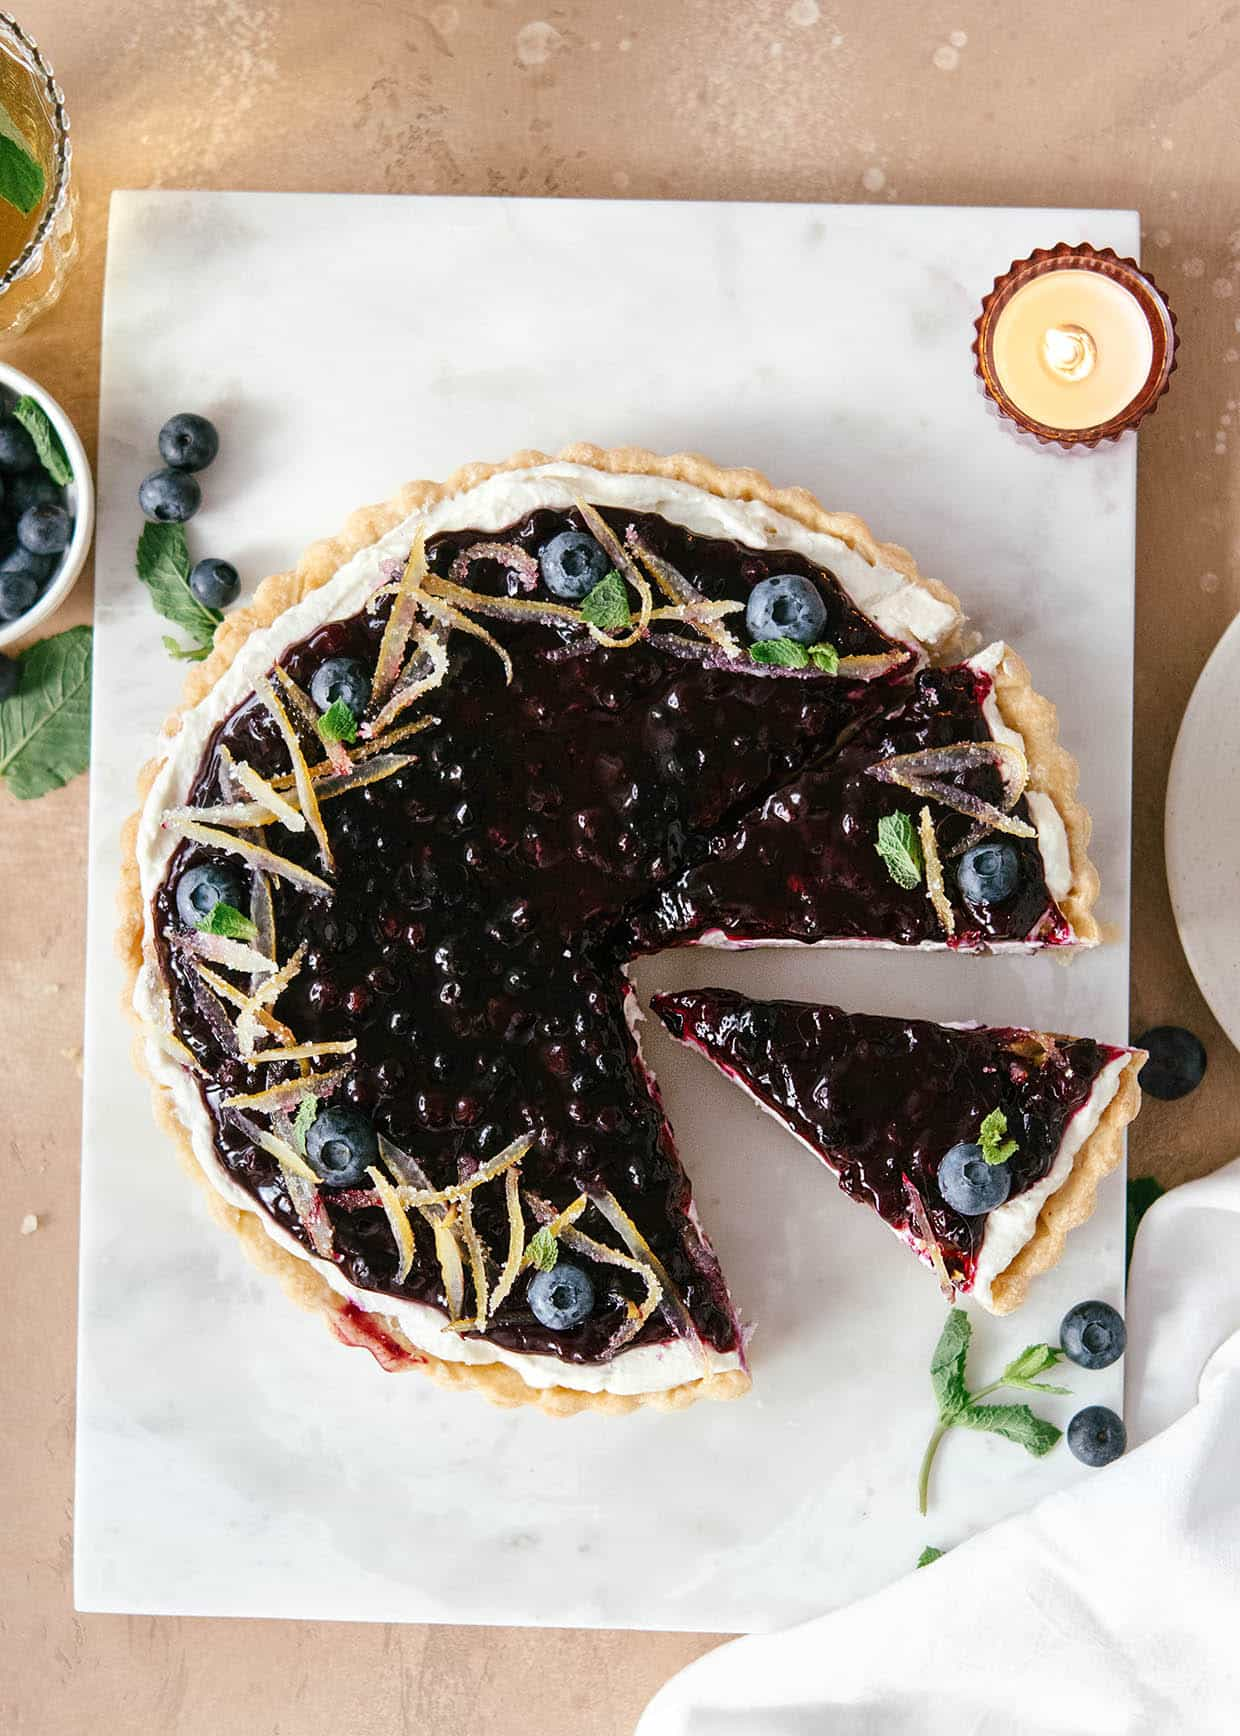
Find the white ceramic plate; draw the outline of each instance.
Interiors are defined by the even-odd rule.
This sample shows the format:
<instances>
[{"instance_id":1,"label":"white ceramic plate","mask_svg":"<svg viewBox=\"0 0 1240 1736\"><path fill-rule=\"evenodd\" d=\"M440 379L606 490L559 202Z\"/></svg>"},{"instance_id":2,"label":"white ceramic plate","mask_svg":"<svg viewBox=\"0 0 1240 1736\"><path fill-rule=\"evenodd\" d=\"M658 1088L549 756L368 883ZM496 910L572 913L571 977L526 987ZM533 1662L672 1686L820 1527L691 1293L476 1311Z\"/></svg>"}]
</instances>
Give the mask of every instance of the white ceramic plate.
<instances>
[{"instance_id":1,"label":"white ceramic plate","mask_svg":"<svg viewBox=\"0 0 1240 1736\"><path fill-rule=\"evenodd\" d=\"M1170 892L1182 945L1201 992L1231 1041L1240 1048L1240 774L1240 615L1222 636L1199 678L1184 714L1172 760L1165 813L1166 863Z\"/></svg>"}]
</instances>

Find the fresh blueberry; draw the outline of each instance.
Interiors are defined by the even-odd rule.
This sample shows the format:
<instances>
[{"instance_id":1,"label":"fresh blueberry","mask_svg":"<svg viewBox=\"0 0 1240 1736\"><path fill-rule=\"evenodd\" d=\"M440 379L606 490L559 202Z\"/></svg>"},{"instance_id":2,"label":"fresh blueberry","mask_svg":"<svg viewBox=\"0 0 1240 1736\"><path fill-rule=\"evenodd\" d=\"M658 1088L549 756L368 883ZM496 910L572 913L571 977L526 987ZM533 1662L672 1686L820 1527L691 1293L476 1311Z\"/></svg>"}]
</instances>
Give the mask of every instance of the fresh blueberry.
<instances>
[{"instance_id":1,"label":"fresh blueberry","mask_svg":"<svg viewBox=\"0 0 1240 1736\"><path fill-rule=\"evenodd\" d=\"M343 1107L332 1107L320 1111L306 1135L306 1156L325 1185L333 1187L355 1187L366 1179L366 1170L378 1162L377 1138L371 1122L359 1111Z\"/></svg>"},{"instance_id":2,"label":"fresh blueberry","mask_svg":"<svg viewBox=\"0 0 1240 1736\"><path fill-rule=\"evenodd\" d=\"M355 659L346 657L333 657L324 661L315 672L310 685L311 698L321 712L326 712L335 701L342 701L356 717L361 717L369 703L371 692L371 680L362 663Z\"/></svg>"},{"instance_id":3,"label":"fresh blueberry","mask_svg":"<svg viewBox=\"0 0 1240 1736\"><path fill-rule=\"evenodd\" d=\"M1098 1370L1109 1366L1123 1355L1126 1344L1126 1328L1122 1317L1113 1307L1101 1301L1092 1300L1077 1304L1065 1316L1061 1324L1060 1342L1063 1352L1071 1361L1088 1370Z\"/></svg>"},{"instance_id":4,"label":"fresh blueberry","mask_svg":"<svg viewBox=\"0 0 1240 1736\"><path fill-rule=\"evenodd\" d=\"M14 473L35 470L39 463L37 452L32 440L25 427L12 414L6 414L0 418L0 471Z\"/></svg>"},{"instance_id":5,"label":"fresh blueberry","mask_svg":"<svg viewBox=\"0 0 1240 1736\"><path fill-rule=\"evenodd\" d=\"M17 662L0 653L0 701L9 698L16 691L19 673Z\"/></svg>"},{"instance_id":6,"label":"fresh blueberry","mask_svg":"<svg viewBox=\"0 0 1240 1736\"><path fill-rule=\"evenodd\" d=\"M188 473L170 469L163 469L149 474L140 485L138 496L139 506L148 520L160 522L185 522L196 513L201 503L201 489L196 479Z\"/></svg>"},{"instance_id":7,"label":"fresh blueberry","mask_svg":"<svg viewBox=\"0 0 1240 1736\"><path fill-rule=\"evenodd\" d=\"M213 424L206 418L193 413L181 413L169 419L160 430L158 441L159 453L168 467L184 472L197 472L209 466L217 455L219 447L219 435Z\"/></svg>"},{"instance_id":8,"label":"fresh blueberry","mask_svg":"<svg viewBox=\"0 0 1240 1736\"><path fill-rule=\"evenodd\" d=\"M975 846L963 854L957 866L957 881L962 897L971 904L984 906L1001 902L1015 892L1020 876L1020 863L1018 853L1010 844L985 842Z\"/></svg>"},{"instance_id":9,"label":"fresh blueberry","mask_svg":"<svg viewBox=\"0 0 1240 1736\"><path fill-rule=\"evenodd\" d=\"M567 529L553 537L539 550L538 558L543 580L551 594L566 600L580 600L612 570L612 563L601 546L588 533Z\"/></svg>"},{"instance_id":10,"label":"fresh blueberry","mask_svg":"<svg viewBox=\"0 0 1240 1736\"><path fill-rule=\"evenodd\" d=\"M195 596L206 607L219 610L228 607L237 597L240 587L240 577L234 565L220 558L208 557L197 561L190 571L188 585Z\"/></svg>"},{"instance_id":11,"label":"fresh blueberry","mask_svg":"<svg viewBox=\"0 0 1240 1736\"><path fill-rule=\"evenodd\" d=\"M40 584L53 572L58 563L59 556L31 551L19 543L13 543L0 561L0 575L7 573L18 573L34 577Z\"/></svg>"},{"instance_id":12,"label":"fresh blueberry","mask_svg":"<svg viewBox=\"0 0 1240 1736\"><path fill-rule=\"evenodd\" d=\"M25 473L5 478L3 497L14 517L19 519L31 506L49 504L63 506L64 501L61 489L43 472Z\"/></svg>"},{"instance_id":13,"label":"fresh blueberry","mask_svg":"<svg viewBox=\"0 0 1240 1736\"><path fill-rule=\"evenodd\" d=\"M939 1191L947 1205L964 1216L977 1216L995 1209L1007 1199L1011 1184L1009 1163L987 1164L981 1146L975 1143L963 1142L952 1147L941 1160L938 1171Z\"/></svg>"},{"instance_id":14,"label":"fresh blueberry","mask_svg":"<svg viewBox=\"0 0 1240 1736\"><path fill-rule=\"evenodd\" d=\"M210 915L216 904L223 902L242 910L244 895L241 881L237 873L221 864L206 861L188 869L181 875L177 885L176 902L178 915L188 928L195 928Z\"/></svg>"},{"instance_id":15,"label":"fresh blueberry","mask_svg":"<svg viewBox=\"0 0 1240 1736\"><path fill-rule=\"evenodd\" d=\"M1141 1069L1138 1081L1141 1089L1157 1099L1171 1101L1185 1096L1200 1084L1206 1071L1207 1059L1205 1048L1195 1035L1182 1027L1158 1026L1147 1031L1138 1039L1137 1046L1148 1051L1149 1058Z\"/></svg>"},{"instance_id":16,"label":"fresh blueberry","mask_svg":"<svg viewBox=\"0 0 1240 1736\"><path fill-rule=\"evenodd\" d=\"M808 580L796 575L787 574L769 577L755 585L749 596L745 617L746 627L751 639L757 641L785 638L806 645L815 643L820 637L826 621L826 606L816 586Z\"/></svg>"},{"instance_id":17,"label":"fresh blueberry","mask_svg":"<svg viewBox=\"0 0 1240 1736\"><path fill-rule=\"evenodd\" d=\"M58 554L67 548L72 535L73 523L68 513L62 505L49 502L30 506L22 514L17 525L17 537L22 546L31 552L39 554Z\"/></svg>"},{"instance_id":18,"label":"fresh blueberry","mask_svg":"<svg viewBox=\"0 0 1240 1736\"><path fill-rule=\"evenodd\" d=\"M529 1305L537 1320L550 1331L561 1332L570 1330L581 1324L592 1312L595 1298L594 1286L589 1276L581 1267L560 1260L552 1270L537 1272L529 1285L528 1294Z\"/></svg>"},{"instance_id":19,"label":"fresh blueberry","mask_svg":"<svg viewBox=\"0 0 1240 1736\"><path fill-rule=\"evenodd\" d=\"M1126 1431L1122 1420L1109 1408L1102 1406L1089 1406L1077 1413L1068 1425L1067 1442L1070 1450L1079 1461L1091 1467L1105 1466L1122 1455L1126 1447Z\"/></svg>"},{"instance_id":20,"label":"fresh blueberry","mask_svg":"<svg viewBox=\"0 0 1240 1736\"><path fill-rule=\"evenodd\" d=\"M38 597L40 584L36 577L26 572L0 572L0 621L13 621L26 613Z\"/></svg>"}]
</instances>

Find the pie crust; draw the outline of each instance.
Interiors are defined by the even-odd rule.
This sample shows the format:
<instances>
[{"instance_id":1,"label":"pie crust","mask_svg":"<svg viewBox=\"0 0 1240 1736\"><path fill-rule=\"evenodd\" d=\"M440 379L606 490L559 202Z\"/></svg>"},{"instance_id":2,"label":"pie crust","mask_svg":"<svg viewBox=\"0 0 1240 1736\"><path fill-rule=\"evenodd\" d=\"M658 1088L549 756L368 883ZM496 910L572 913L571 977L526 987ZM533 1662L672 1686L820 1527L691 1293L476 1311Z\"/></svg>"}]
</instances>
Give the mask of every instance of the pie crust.
<instances>
[{"instance_id":1,"label":"pie crust","mask_svg":"<svg viewBox=\"0 0 1240 1736\"><path fill-rule=\"evenodd\" d=\"M502 1363L448 1362L416 1348L389 1316L360 1309L339 1295L309 1262L286 1251L268 1235L257 1212L233 1207L221 1197L199 1165L168 1089L153 1079L145 1059L146 1027L135 1011L133 995L144 961L144 906L136 848L141 811L162 763L152 758L138 776L139 809L124 826L117 948L126 972L124 1010L137 1025L134 1064L151 1082L156 1117L207 1194L214 1217L238 1236L254 1264L278 1277L291 1299L322 1316L341 1343L367 1347L390 1370L420 1367L442 1387L471 1388L501 1407L533 1405L554 1416L589 1410L618 1415L642 1407L679 1410L701 1398L730 1399L747 1391L751 1378L742 1368L719 1371L661 1391L627 1394L528 1385L516 1370ZM164 723L165 738L176 737L185 714L205 698L254 631L271 626L285 611L333 578L342 565L412 515L501 473L550 462L548 454L525 450L498 464L465 465L442 482L409 482L389 501L352 512L338 536L309 544L295 567L262 580L251 604L230 614L217 628L211 656L188 672L181 706ZM959 600L944 585L921 574L910 554L898 545L877 541L860 517L828 511L804 488L779 489L755 469L721 468L697 453L659 455L637 447L602 448L578 443L560 450L557 459L615 473L660 476L693 485L722 499L758 501L811 530L838 537L871 563L887 566L959 612ZM1055 708L1033 690L1024 664L1010 650L995 678L1001 717L1025 736L1031 787L1051 796L1063 819L1072 852L1073 886L1066 898L1058 900L1081 942L1096 942L1099 928L1091 915L1099 880L1086 854L1090 819L1076 799L1077 767L1057 741ZM1137 1110L1136 1069L1129 1068L1117 1096L1068 1180L1044 1205L1034 1237L994 1283L998 1312L1017 1307L1031 1277L1056 1263L1068 1229L1087 1218L1094 1206L1097 1184L1121 1160L1123 1127ZM938 661L960 654L954 639L936 647Z\"/></svg>"}]
</instances>

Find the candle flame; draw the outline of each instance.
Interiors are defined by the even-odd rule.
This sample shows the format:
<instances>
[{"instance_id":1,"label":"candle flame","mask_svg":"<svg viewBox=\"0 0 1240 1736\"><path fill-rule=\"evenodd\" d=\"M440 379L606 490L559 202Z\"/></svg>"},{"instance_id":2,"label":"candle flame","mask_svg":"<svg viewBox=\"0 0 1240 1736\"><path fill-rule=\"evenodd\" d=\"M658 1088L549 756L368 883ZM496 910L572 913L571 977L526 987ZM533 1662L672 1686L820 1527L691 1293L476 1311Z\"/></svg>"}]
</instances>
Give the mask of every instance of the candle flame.
<instances>
[{"instance_id":1,"label":"candle flame","mask_svg":"<svg viewBox=\"0 0 1240 1736\"><path fill-rule=\"evenodd\" d=\"M1094 339L1088 331L1076 324L1061 324L1047 328L1042 341L1042 357L1049 370L1059 378L1071 381L1086 379L1092 372L1097 362L1097 349Z\"/></svg>"}]
</instances>

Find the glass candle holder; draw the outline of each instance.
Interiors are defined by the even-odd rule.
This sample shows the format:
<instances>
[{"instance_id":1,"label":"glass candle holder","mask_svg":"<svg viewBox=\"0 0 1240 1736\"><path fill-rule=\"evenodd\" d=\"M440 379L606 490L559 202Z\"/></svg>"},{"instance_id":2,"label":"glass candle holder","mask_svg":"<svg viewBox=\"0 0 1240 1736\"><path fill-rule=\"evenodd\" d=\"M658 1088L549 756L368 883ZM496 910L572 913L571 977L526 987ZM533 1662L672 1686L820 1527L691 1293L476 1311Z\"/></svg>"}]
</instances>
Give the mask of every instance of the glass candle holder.
<instances>
[{"instance_id":1,"label":"glass candle holder","mask_svg":"<svg viewBox=\"0 0 1240 1736\"><path fill-rule=\"evenodd\" d=\"M1176 364L1178 337L1174 312L1149 273L1112 250L1062 242L1050 249L1038 249L999 277L981 305L973 348L981 384L999 413L1042 443L1093 447L1137 427L1166 391Z\"/></svg>"}]
</instances>

